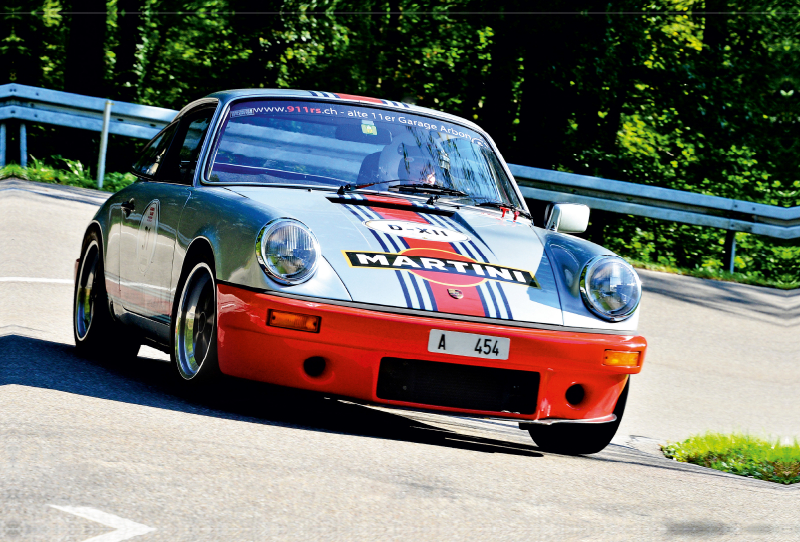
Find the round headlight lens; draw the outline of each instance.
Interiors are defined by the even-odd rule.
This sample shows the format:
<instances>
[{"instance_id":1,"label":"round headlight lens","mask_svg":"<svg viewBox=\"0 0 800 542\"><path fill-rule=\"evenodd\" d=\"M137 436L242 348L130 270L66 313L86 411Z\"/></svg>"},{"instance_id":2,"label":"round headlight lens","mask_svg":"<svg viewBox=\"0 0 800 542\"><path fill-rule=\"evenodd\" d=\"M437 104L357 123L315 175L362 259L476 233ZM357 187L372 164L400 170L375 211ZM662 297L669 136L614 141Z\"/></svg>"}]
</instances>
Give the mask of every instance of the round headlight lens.
<instances>
[{"instance_id":1,"label":"round headlight lens","mask_svg":"<svg viewBox=\"0 0 800 542\"><path fill-rule=\"evenodd\" d=\"M306 281L312 277L317 268L320 250L318 241L308 227L295 219L283 218L271 222L264 226L257 239L256 250L259 262L267 273L276 281L283 284L298 284Z\"/></svg>"},{"instance_id":2,"label":"round headlight lens","mask_svg":"<svg viewBox=\"0 0 800 542\"><path fill-rule=\"evenodd\" d=\"M583 269L581 284L581 292L585 303L591 311L606 320L614 322L624 320L632 315L638 306L641 298L641 282L635 270L628 264L619 258L611 256L602 256L591 259Z\"/></svg>"}]
</instances>

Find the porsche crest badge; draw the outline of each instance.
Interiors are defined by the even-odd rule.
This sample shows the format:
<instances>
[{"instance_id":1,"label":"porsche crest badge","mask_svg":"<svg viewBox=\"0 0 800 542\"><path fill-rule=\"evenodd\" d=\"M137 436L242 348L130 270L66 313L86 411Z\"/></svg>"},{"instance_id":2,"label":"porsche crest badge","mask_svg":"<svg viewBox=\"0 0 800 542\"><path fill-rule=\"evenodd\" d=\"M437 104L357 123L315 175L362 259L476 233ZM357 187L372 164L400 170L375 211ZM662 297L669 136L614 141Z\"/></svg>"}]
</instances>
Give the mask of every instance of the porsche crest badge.
<instances>
[{"instance_id":1,"label":"porsche crest badge","mask_svg":"<svg viewBox=\"0 0 800 542\"><path fill-rule=\"evenodd\" d=\"M460 299L464 297L464 295L462 291L458 289L454 289L450 288L448 291L449 295L455 299Z\"/></svg>"}]
</instances>

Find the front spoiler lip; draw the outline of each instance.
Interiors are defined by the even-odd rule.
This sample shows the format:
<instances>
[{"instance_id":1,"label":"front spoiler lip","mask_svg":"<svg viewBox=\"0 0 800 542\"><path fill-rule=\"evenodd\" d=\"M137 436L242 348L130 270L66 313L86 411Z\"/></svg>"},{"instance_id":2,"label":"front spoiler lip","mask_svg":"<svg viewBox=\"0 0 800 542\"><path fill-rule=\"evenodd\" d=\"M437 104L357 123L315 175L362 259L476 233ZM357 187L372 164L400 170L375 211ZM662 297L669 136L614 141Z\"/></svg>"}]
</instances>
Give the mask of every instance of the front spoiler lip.
<instances>
[{"instance_id":1,"label":"front spoiler lip","mask_svg":"<svg viewBox=\"0 0 800 542\"><path fill-rule=\"evenodd\" d=\"M390 403L381 403L366 401L361 401L347 397L334 397L339 400L370 407L376 407L382 409L427 413L450 417L469 418L497 421L515 421L519 423L520 429L526 429L525 425L545 425L547 426L555 424L602 424L616 422L617 416L613 413L605 416L586 419L548 418L536 420L523 420L511 416L520 414L515 412L508 412L509 416L505 416L474 414L456 411L442 410L438 410L422 407L417 408L413 407L394 405Z\"/></svg>"},{"instance_id":2,"label":"front spoiler lip","mask_svg":"<svg viewBox=\"0 0 800 542\"><path fill-rule=\"evenodd\" d=\"M525 429L525 425L545 425L547 426L555 424L602 424L615 422L617 420L617 416L613 413L605 416L594 418L582 419L547 418L536 420L528 420L519 423L521 429Z\"/></svg>"},{"instance_id":3,"label":"front spoiler lip","mask_svg":"<svg viewBox=\"0 0 800 542\"><path fill-rule=\"evenodd\" d=\"M399 314L446 320L488 324L509 327L555 331L626 336L637 335L636 330L587 328L509 320L436 312L360 302L315 297L261 288L255 288L218 279L218 284L239 288L262 294L309 302L347 307L391 314Z\"/></svg>"}]
</instances>

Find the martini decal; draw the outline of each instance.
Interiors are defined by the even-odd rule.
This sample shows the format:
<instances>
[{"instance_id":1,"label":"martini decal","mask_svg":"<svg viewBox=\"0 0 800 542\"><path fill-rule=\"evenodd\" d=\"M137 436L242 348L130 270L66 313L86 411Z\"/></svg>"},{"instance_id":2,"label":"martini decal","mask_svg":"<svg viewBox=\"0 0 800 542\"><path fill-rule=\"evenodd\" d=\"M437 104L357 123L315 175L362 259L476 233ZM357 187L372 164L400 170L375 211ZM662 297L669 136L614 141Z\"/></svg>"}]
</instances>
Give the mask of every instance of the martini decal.
<instances>
[{"instance_id":1,"label":"martini decal","mask_svg":"<svg viewBox=\"0 0 800 542\"><path fill-rule=\"evenodd\" d=\"M469 237L460 232L440 226L428 223L421 223L416 221L383 219L378 220L369 220L364 222L365 226L373 230L406 238L442 242L447 243L469 241Z\"/></svg>"},{"instance_id":2,"label":"martini decal","mask_svg":"<svg viewBox=\"0 0 800 542\"><path fill-rule=\"evenodd\" d=\"M451 251L426 248L409 248L398 253L358 251L342 251L351 267L360 267L393 270L406 270L426 280L447 286L460 287L476 286L488 280L507 283L524 285L535 288L540 288L535 276L529 271L479 261Z\"/></svg>"}]
</instances>

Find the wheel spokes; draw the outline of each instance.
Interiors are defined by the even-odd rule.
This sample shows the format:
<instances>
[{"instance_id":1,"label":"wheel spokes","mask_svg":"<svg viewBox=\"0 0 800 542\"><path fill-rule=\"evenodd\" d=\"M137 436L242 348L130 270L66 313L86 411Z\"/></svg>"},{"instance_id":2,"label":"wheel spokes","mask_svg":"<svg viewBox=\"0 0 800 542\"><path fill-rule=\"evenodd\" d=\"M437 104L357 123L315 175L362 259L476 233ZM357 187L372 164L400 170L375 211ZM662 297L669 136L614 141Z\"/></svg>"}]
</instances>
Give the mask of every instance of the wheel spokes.
<instances>
[{"instance_id":1,"label":"wheel spokes","mask_svg":"<svg viewBox=\"0 0 800 542\"><path fill-rule=\"evenodd\" d=\"M98 249L96 244L92 243L87 249L82 261L77 287L75 305L75 318L76 334L80 340L86 337L90 328L94 314L95 305L97 298L97 288L95 283L98 278L97 267L99 259Z\"/></svg>"},{"instance_id":2,"label":"wheel spokes","mask_svg":"<svg viewBox=\"0 0 800 542\"><path fill-rule=\"evenodd\" d=\"M214 298L214 284L207 267L202 266L196 268L188 277L177 313L178 319L176 323L176 352L179 369L184 378L191 379L198 373L208 354L213 336L215 323Z\"/></svg>"}]
</instances>

